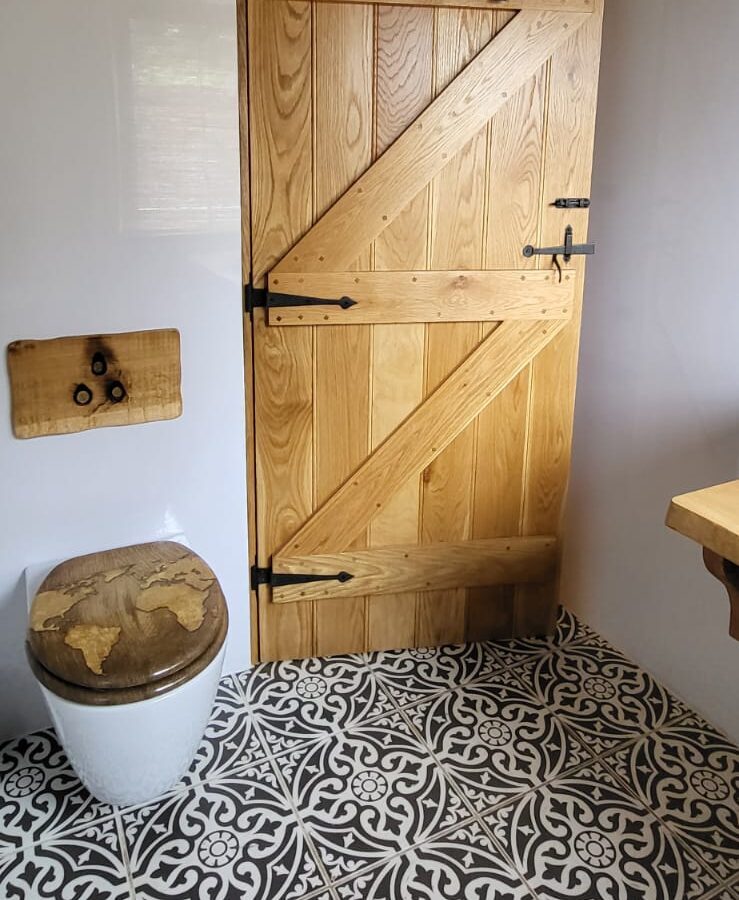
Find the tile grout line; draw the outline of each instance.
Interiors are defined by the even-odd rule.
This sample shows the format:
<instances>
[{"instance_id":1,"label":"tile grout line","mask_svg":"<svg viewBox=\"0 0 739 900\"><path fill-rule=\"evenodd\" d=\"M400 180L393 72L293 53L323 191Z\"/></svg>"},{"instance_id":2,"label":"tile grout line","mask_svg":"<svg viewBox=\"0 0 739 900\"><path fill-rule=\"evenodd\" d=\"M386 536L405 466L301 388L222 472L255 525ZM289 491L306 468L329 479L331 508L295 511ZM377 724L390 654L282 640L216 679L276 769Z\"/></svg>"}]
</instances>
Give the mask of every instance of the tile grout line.
<instances>
[{"instance_id":1,"label":"tile grout line","mask_svg":"<svg viewBox=\"0 0 739 900\"><path fill-rule=\"evenodd\" d=\"M692 858L709 874L714 874L707 860L703 859L693 847L691 842L642 799L628 782L608 760L607 756L629 749L629 745L622 745L621 747L612 749L608 754L603 754L598 760L625 790L629 796L633 799L662 825L665 829ZM684 719L690 717L691 713L689 711L677 719L651 730L635 739L630 746L634 745L645 738L659 735L662 730L666 730L680 724ZM716 894L732 887L732 880L737 878L739 871L735 871L724 880L718 882Z\"/></svg>"},{"instance_id":2,"label":"tile grout line","mask_svg":"<svg viewBox=\"0 0 739 900\"><path fill-rule=\"evenodd\" d=\"M404 710L398 709L400 714L428 752L444 776L461 798L463 802L472 815L472 820L477 822L482 828L484 833L492 839L493 847L502 853L502 858L509 866L511 870L523 883L533 897L538 899L538 895L533 889L524 874L518 868L508 854L494 838L486 827L482 817L483 813L474 808L471 800L467 797L465 792L456 782L428 743Z\"/></svg>"},{"instance_id":3,"label":"tile grout line","mask_svg":"<svg viewBox=\"0 0 739 900\"><path fill-rule=\"evenodd\" d=\"M78 833L88 828L106 823L115 818L115 806L111 812L85 821L80 821L75 824L57 831L50 837L43 837L0 852L0 863L29 850L48 844L53 844L70 837L74 837Z\"/></svg>"},{"instance_id":4,"label":"tile grout line","mask_svg":"<svg viewBox=\"0 0 739 900\"><path fill-rule=\"evenodd\" d=\"M460 799L470 815L440 831L402 849L386 855L379 860L344 876L332 880L323 866L319 855L314 849L311 837L296 804L293 802L291 792L285 787L289 801L319 863L326 876L326 883L331 888L342 887L365 875L369 874L389 862L430 842L446 835L472 822L476 818L465 799L460 793ZM400 715L401 719L406 719L403 710L398 705L396 699L388 691L385 685L361 654L361 660L371 679L395 708L374 715L368 719L359 719L344 727L328 733L321 738L282 752L280 756L290 752L298 752L347 734L353 730L369 725L384 717ZM422 740L420 745L433 759L445 780L449 785L449 776ZM453 791L458 794L456 785L451 784ZM278 755L274 755L270 761L276 761ZM412 733L416 732L411 723L405 722L411 725ZM278 771L278 776L282 782L282 774ZM262 728L258 725L261 739ZM448 689L443 689L442 693L446 693Z\"/></svg>"},{"instance_id":5,"label":"tile grout line","mask_svg":"<svg viewBox=\"0 0 739 900\"><path fill-rule=\"evenodd\" d=\"M321 857L293 799L292 793L285 779L279 766L275 764L274 755L266 761L277 780L295 818L296 823L302 834L309 852L317 867L318 871L324 882L325 887L334 897L335 895L331 888L332 883ZM252 723L257 733L258 738L263 748L267 746L260 724L256 716L252 716ZM247 714L251 714L250 706L240 679L237 679L245 704Z\"/></svg>"},{"instance_id":6,"label":"tile grout line","mask_svg":"<svg viewBox=\"0 0 739 900\"><path fill-rule=\"evenodd\" d=\"M490 642L480 642L483 655L499 668L404 703L392 693L393 682L385 681L367 653L351 655L368 673L380 696L389 702L392 709L360 717L328 732L298 742L296 746L275 752L256 713L260 709L249 702L241 676L247 676L254 668L238 673L230 673L221 680L230 679L240 703L236 707L236 716L244 715L250 718L262 757L198 777L189 783L180 785L145 803L119 808L62 829L52 838L42 838L0 851L0 862L4 862L38 845L60 841L86 829L114 819L131 899L136 900L122 818L125 813L236 775L244 771L266 764L275 775L294 815L325 885L306 894L307 899L325 892L336 898L335 888L378 869L392 860L476 821L492 844L534 897L538 896L482 818L487 815L549 785L554 781L572 776L586 768L601 765L627 797L662 825L684 851L705 871L712 874L707 864L680 834L640 797L615 768L615 756L632 748L639 742L678 726L693 715L733 746L734 742L649 673L593 631L558 645L548 644L516 660L506 660ZM399 716L441 772L445 782L460 797L463 807L470 815L410 846L381 859L365 868L333 880L329 876L279 767L279 760L288 754L302 752L387 717ZM496 804L477 810L414 724L411 716L417 707L470 686L481 685L505 673L510 673L515 683L549 712L568 735L589 754L590 758ZM636 733L597 753L586 743L586 738L556 709L540 698L538 692L525 682L523 668L534 667L548 656L585 644L596 639L603 642L603 649L616 653L631 665L642 671L684 709L658 725ZM724 891L732 891L739 883L736 872L710 890L710 897L716 898Z\"/></svg>"},{"instance_id":7,"label":"tile grout line","mask_svg":"<svg viewBox=\"0 0 739 900\"><path fill-rule=\"evenodd\" d=\"M559 778L570 777L590 765L601 764L626 793L628 797L649 815L656 819L679 844L705 871L710 872L707 862L699 857L697 853L682 835L678 832L653 809L639 797L637 793L609 762L610 758L633 747L641 741L678 725L688 718L697 714L689 708L656 726L633 735L598 753L594 752L574 726L554 708L544 701L540 701L559 722L562 727L581 744L592 757L591 762L585 762L551 779L538 787L542 787ZM488 809L486 814L500 808L502 803ZM722 891L728 882L722 882L717 890ZM658 684L663 687L657 680L653 679Z\"/></svg>"},{"instance_id":8,"label":"tile grout line","mask_svg":"<svg viewBox=\"0 0 739 900\"><path fill-rule=\"evenodd\" d=\"M396 706L396 710L416 737L432 759L446 781L459 796L471 817L455 824L435 835L431 835L424 841L414 845L414 849L464 827L467 822L476 822L482 829L484 834L489 838L493 838L482 819L482 813L473 807L472 802L446 769L436 753L416 727L407 712L410 707L401 708L395 701L395 697L390 697ZM502 857L512 871L522 882L529 891L532 897L538 900L538 895L533 889L524 875L516 866L497 841L493 839L492 844L495 849L502 853ZM474 682L468 682L447 691L451 692Z\"/></svg>"},{"instance_id":9,"label":"tile grout line","mask_svg":"<svg viewBox=\"0 0 739 900\"><path fill-rule=\"evenodd\" d=\"M505 798L499 802L478 810L473 807L452 774L447 772L445 767L406 713L413 707L440 697L443 693L452 693L473 684L480 684L485 675L419 701L396 708L403 717L460 794L468 809L472 810L474 815L514 869L526 881L525 877L517 868L484 821L483 817L547 786L558 780L569 778L590 767L601 764L615 780L617 785L625 791L628 798L659 822L679 844L705 871L709 872L707 861L701 858L684 837L638 796L634 790L609 763L609 758L628 749L644 739L674 727L697 713L688 709L652 728L634 734L598 753L594 752L581 735L565 717L543 700L524 683L520 681L520 687L526 690L553 716L567 734L589 754L589 758L544 780L539 784ZM731 888L735 872L727 880L719 882L716 893ZM537 657L532 655L532 659L519 662L502 671L512 672L527 662L533 662ZM548 652L559 652L559 647Z\"/></svg>"},{"instance_id":10,"label":"tile grout line","mask_svg":"<svg viewBox=\"0 0 739 900\"><path fill-rule=\"evenodd\" d=\"M343 727L298 744L294 747L274 752L265 738L261 726L257 731L260 747L265 754L262 758L238 765L233 768L200 778L185 784L179 783L157 797L142 803L120 807L121 814L141 808L159 800L184 793L193 788L237 774L264 761L276 760L283 755L326 740L336 733L340 734L356 726L358 721ZM499 673L490 672L475 677L463 682L442 688L423 697L401 704L369 660L370 652L346 655L358 660L364 668L368 669L373 680L396 710L405 710L447 694L462 687L479 683ZM502 665L500 673L512 671L563 648L580 644L599 635L594 632L559 645L548 644L520 659L510 662L499 656L492 644L497 642L477 642L491 661ZM96 818L61 829L52 839L41 838L0 853L0 860L5 855L10 856L35 846L69 835L85 824L100 823L114 816L116 810ZM241 676L252 672L256 666L238 673L230 673L222 678L219 684L228 679L233 683L246 711L254 724L258 725L258 718L246 695ZM368 725L388 712L379 712L364 720ZM53 731L53 726L42 731Z\"/></svg>"},{"instance_id":11,"label":"tile grout line","mask_svg":"<svg viewBox=\"0 0 739 900\"><path fill-rule=\"evenodd\" d=\"M114 808L114 815L120 850L129 889L130 900L136 900L136 893L134 883L133 872L131 868L127 842L123 826L122 817L118 808Z\"/></svg>"},{"instance_id":12,"label":"tile grout line","mask_svg":"<svg viewBox=\"0 0 739 900\"><path fill-rule=\"evenodd\" d=\"M489 673L401 706L394 695L389 695L398 712L428 752L447 780L453 787L496 847L534 896L538 896L526 879L484 821L483 817L549 785L555 781L573 776L584 769L600 763L616 780L616 784L626 791L627 797L664 826L667 830L700 866L707 872L706 863L689 847L684 839L664 822L661 817L638 797L606 761L606 757L626 749L639 741L664 729L672 727L691 715L690 708L655 727L631 736L598 754L594 753L576 729L563 717L515 675L520 688L525 690L550 713L570 737L589 754L590 758L556 774L536 785L479 811L473 807L471 801L413 723L408 713L412 708L471 685L480 684L483 680L500 673ZM500 672L509 672L542 659L546 656L586 641L596 635L585 635L580 639L556 646L549 646L540 653L532 653L530 657L505 666ZM730 888L730 879L720 884L716 892ZM656 680L652 679L669 694L675 696ZM621 655L617 649L608 647Z\"/></svg>"},{"instance_id":13,"label":"tile grout line","mask_svg":"<svg viewBox=\"0 0 739 900\"><path fill-rule=\"evenodd\" d=\"M477 821L496 849L512 870L523 882L533 897L538 899L538 894L530 884L525 874L517 866L512 858L495 836L485 822L484 817L492 812L517 801L529 794L534 793L557 779L570 776L592 764L592 760L585 760L543 781L539 784L521 791L521 792L504 798L499 802L480 809L475 808L467 797L463 789L457 783L452 773L447 772L446 768L407 714L405 708L398 711L432 757L436 763L461 797L472 815L474 821ZM553 714L546 705L542 704L547 711ZM576 743L579 747L582 743L577 739ZM467 684L458 686L463 689ZM568 729L567 734L573 735Z\"/></svg>"}]
</instances>

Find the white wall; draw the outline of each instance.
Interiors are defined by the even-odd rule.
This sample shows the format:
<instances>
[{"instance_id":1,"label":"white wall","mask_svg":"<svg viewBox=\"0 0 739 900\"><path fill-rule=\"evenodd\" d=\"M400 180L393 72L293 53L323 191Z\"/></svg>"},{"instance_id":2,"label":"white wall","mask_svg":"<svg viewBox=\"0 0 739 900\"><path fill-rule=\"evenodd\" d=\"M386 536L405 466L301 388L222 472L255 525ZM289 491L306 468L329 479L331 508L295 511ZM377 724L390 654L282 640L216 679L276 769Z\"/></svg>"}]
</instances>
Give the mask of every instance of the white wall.
<instances>
[{"instance_id":1,"label":"white wall","mask_svg":"<svg viewBox=\"0 0 739 900\"><path fill-rule=\"evenodd\" d=\"M722 587L703 568L699 547L663 527L670 496L738 477L739 467L739 188L736 176L739 157L739 4L734 0L697 4L692 0L607 0L593 198L592 235L599 247L588 273L575 429L575 444L564 575L565 600L588 621L739 741L739 644L728 636L729 601Z\"/></svg>"},{"instance_id":2,"label":"white wall","mask_svg":"<svg viewBox=\"0 0 739 900\"><path fill-rule=\"evenodd\" d=\"M245 668L249 655L245 489L235 8L233 0L2 0L0 10L0 345L15 339L171 327L181 330L184 414L180 420L19 442L11 434L7 375L0 376L0 738L46 724L47 718L24 658L25 601L21 593L21 573L26 564L151 539L182 530L219 576L231 608L231 629L227 669Z\"/></svg>"}]
</instances>

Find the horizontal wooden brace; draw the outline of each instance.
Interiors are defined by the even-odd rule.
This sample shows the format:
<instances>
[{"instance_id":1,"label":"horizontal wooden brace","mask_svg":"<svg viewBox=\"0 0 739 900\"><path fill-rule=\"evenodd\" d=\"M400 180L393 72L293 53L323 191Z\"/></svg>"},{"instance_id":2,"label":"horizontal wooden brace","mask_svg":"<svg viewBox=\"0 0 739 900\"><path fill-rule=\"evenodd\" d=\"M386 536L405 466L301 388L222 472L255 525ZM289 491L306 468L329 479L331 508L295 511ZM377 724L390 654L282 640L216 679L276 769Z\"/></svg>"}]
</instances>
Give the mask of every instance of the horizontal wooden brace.
<instances>
[{"instance_id":1,"label":"horizontal wooden brace","mask_svg":"<svg viewBox=\"0 0 739 900\"><path fill-rule=\"evenodd\" d=\"M593 0L340 0L340 2L369 3L381 3L387 5L414 6L427 8L438 7L483 9L494 10L498 9L508 11L527 10L593 12ZM339 0L319 0L319 2L339 2Z\"/></svg>"},{"instance_id":2,"label":"horizontal wooden brace","mask_svg":"<svg viewBox=\"0 0 739 900\"><path fill-rule=\"evenodd\" d=\"M269 290L276 293L325 299L334 303L344 298L353 300L355 304L344 308L335 305L299 306L268 308L268 325L295 325L379 324L438 322L498 321L512 319L569 319L572 313L576 280L573 272L565 270L561 284L555 272L529 270L461 271L424 271L313 273L271 273L268 280Z\"/></svg>"},{"instance_id":3,"label":"horizontal wooden brace","mask_svg":"<svg viewBox=\"0 0 739 900\"><path fill-rule=\"evenodd\" d=\"M272 600L278 603L443 589L545 581L553 575L556 564L557 542L554 536L534 536L475 540L459 543L401 546L348 551L341 553L281 558L274 566L276 574L326 575L342 571L354 576L349 581L316 581L273 588Z\"/></svg>"}]
</instances>

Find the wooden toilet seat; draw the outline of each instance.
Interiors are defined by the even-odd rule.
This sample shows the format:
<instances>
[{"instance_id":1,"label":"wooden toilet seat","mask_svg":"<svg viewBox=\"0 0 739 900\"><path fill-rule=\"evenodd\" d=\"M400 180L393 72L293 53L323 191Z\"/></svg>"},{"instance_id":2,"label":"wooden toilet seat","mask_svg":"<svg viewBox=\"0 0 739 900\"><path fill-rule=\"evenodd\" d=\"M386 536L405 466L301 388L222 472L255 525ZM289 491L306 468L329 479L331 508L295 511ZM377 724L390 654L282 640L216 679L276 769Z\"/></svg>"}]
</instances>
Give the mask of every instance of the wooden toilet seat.
<instances>
[{"instance_id":1,"label":"wooden toilet seat","mask_svg":"<svg viewBox=\"0 0 739 900\"><path fill-rule=\"evenodd\" d=\"M203 560L182 544L156 541L70 559L54 568L43 582L31 606L26 648L30 664L38 680L53 693L75 702L90 705L117 705L147 699L171 690L195 677L213 660L223 645L228 627L227 605L214 573Z\"/></svg>"}]
</instances>

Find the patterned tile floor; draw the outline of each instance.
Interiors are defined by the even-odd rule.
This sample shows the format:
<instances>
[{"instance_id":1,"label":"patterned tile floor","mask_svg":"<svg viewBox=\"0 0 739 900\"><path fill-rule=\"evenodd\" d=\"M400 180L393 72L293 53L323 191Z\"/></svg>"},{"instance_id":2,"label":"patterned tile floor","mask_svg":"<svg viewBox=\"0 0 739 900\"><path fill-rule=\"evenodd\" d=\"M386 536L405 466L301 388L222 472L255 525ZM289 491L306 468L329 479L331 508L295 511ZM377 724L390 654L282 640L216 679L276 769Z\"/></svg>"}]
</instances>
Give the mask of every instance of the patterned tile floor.
<instances>
[{"instance_id":1,"label":"patterned tile floor","mask_svg":"<svg viewBox=\"0 0 739 900\"><path fill-rule=\"evenodd\" d=\"M0 899L162 900L175 897L208 900L505 900L578 898L582 900L739 900L739 750L639 668L569 614L561 614L555 640L478 644L267 664L222 681L207 733L187 777L167 795L139 807L114 809L92 799L75 777L50 729L0 745Z\"/></svg>"}]
</instances>

